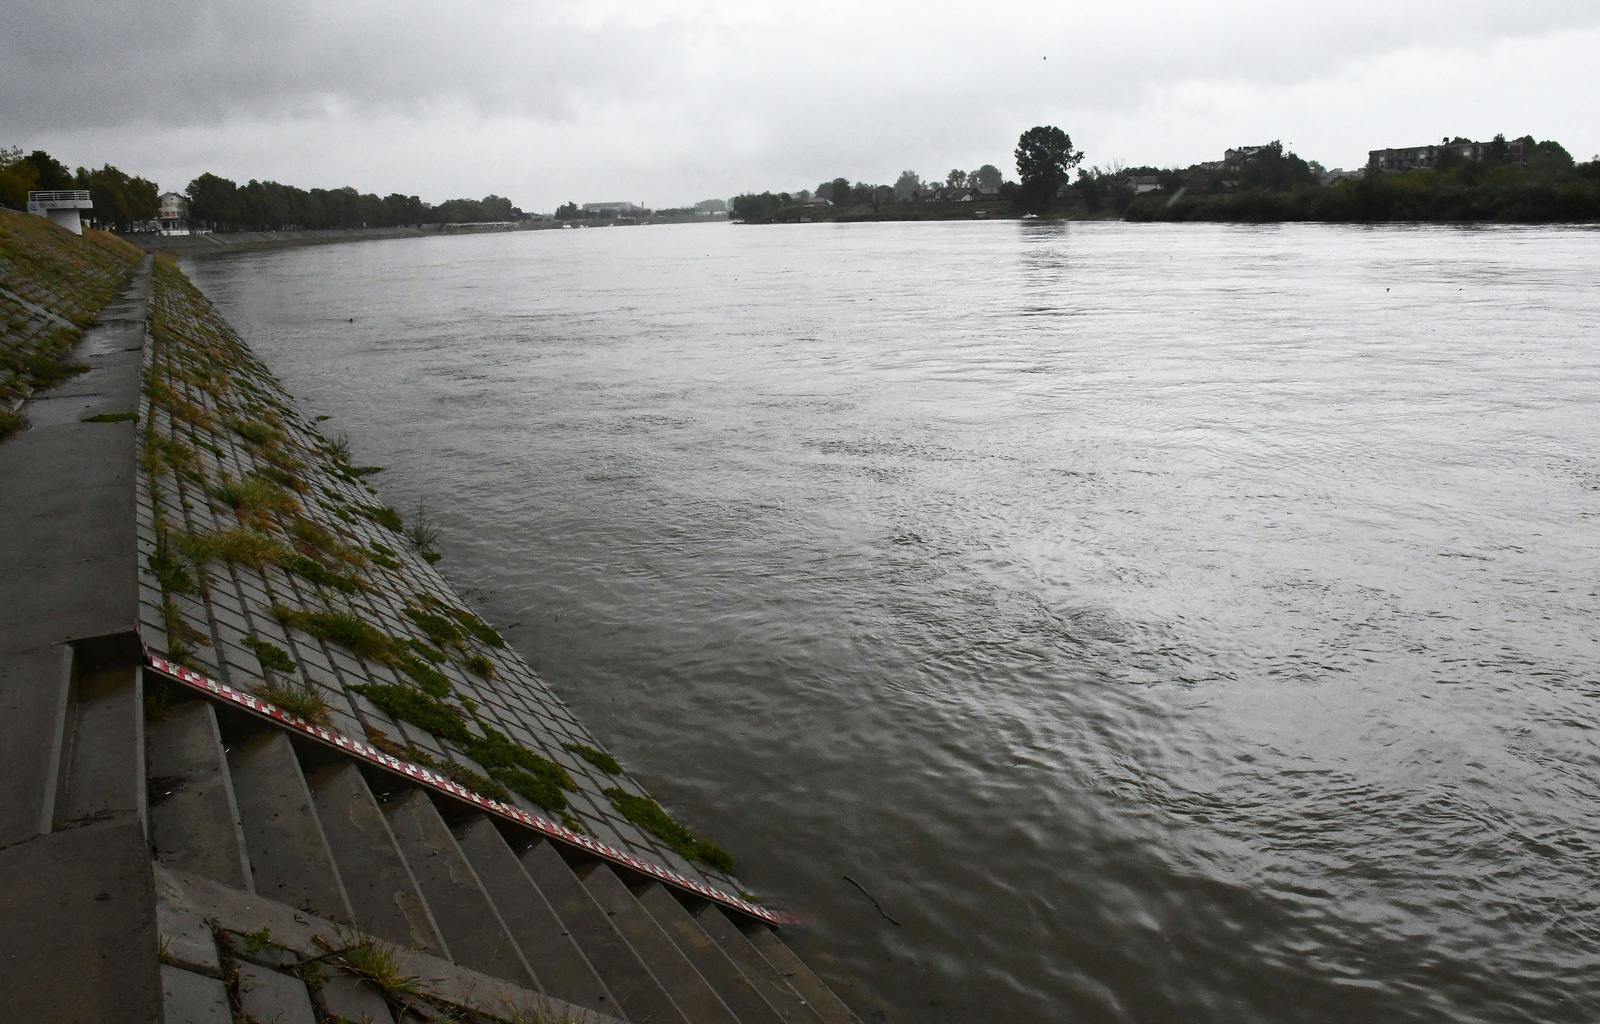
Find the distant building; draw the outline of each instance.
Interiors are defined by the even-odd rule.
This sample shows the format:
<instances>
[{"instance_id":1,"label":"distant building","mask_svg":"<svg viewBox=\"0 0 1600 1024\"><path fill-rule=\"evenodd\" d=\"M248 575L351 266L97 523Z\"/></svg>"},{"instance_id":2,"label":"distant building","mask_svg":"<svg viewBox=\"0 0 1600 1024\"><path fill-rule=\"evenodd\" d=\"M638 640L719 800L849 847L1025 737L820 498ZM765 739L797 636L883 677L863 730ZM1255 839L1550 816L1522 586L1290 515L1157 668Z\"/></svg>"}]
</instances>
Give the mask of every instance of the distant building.
<instances>
[{"instance_id":1,"label":"distant building","mask_svg":"<svg viewBox=\"0 0 1600 1024\"><path fill-rule=\"evenodd\" d=\"M650 212L646 207L630 202L623 201L619 202L599 202L582 204L581 215L587 218L632 218L645 216Z\"/></svg>"},{"instance_id":2,"label":"distant building","mask_svg":"<svg viewBox=\"0 0 1600 1024\"><path fill-rule=\"evenodd\" d=\"M1140 195L1161 190L1159 175L1134 175L1129 178L1129 184L1132 188L1135 195Z\"/></svg>"},{"instance_id":3,"label":"distant building","mask_svg":"<svg viewBox=\"0 0 1600 1024\"><path fill-rule=\"evenodd\" d=\"M697 215L704 216L726 215L728 209L726 201L722 199L708 199L695 204L694 210Z\"/></svg>"},{"instance_id":4,"label":"distant building","mask_svg":"<svg viewBox=\"0 0 1600 1024\"><path fill-rule=\"evenodd\" d=\"M1265 144L1226 149L1222 166L1230 170L1237 170L1268 148Z\"/></svg>"},{"instance_id":5,"label":"distant building","mask_svg":"<svg viewBox=\"0 0 1600 1024\"><path fill-rule=\"evenodd\" d=\"M1443 140L1437 144L1409 147L1369 150L1368 173L1398 173L1416 169L1432 169L1453 157L1460 162L1487 162L1495 152L1496 142L1475 142L1463 139ZM1504 141L1499 141L1505 148L1505 158L1511 164L1524 164L1527 156L1522 141Z\"/></svg>"},{"instance_id":6,"label":"distant building","mask_svg":"<svg viewBox=\"0 0 1600 1024\"><path fill-rule=\"evenodd\" d=\"M170 235L186 235L190 233L189 220L189 201L184 195L174 192L167 192L160 195L158 201L157 229L160 233Z\"/></svg>"}]
</instances>

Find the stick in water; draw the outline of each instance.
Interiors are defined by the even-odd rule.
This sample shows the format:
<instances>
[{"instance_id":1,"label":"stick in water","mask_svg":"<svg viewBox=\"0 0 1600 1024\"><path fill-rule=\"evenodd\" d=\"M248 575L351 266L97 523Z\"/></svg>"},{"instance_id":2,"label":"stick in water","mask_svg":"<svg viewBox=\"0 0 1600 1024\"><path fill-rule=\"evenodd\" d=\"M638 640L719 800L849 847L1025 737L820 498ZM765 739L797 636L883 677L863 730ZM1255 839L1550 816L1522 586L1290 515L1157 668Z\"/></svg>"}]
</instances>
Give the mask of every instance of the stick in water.
<instances>
[{"instance_id":1,"label":"stick in water","mask_svg":"<svg viewBox=\"0 0 1600 1024\"><path fill-rule=\"evenodd\" d=\"M864 894L872 903L882 917L897 926L901 926L901 922L886 912L876 898L862 885L848 874L843 874L842 878L849 882Z\"/></svg>"}]
</instances>

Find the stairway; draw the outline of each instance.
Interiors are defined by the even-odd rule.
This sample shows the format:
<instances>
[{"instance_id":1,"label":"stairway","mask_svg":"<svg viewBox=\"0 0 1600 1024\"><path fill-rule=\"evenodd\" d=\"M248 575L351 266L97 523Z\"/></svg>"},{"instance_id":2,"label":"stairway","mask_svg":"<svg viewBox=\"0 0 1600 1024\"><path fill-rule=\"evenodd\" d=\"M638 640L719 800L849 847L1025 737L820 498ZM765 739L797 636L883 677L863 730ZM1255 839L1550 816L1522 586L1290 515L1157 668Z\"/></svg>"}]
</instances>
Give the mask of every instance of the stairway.
<instances>
[{"instance_id":1,"label":"stairway","mask_svg":"<svg viewBox=\"0 0 1600 1024\"><path fill-rule=\"evenodd\" d=\"M741 919L709 901L486 814L476 807L313 742L230 705L217 703L149 672L145 684L157 693L144 732L149 778L150 841L157 864L178 876L198 876L457 966L607 1017L649 1024L781 1024L846 1024L857 1019L764 921Z\"/></svg>"}]
</instances>

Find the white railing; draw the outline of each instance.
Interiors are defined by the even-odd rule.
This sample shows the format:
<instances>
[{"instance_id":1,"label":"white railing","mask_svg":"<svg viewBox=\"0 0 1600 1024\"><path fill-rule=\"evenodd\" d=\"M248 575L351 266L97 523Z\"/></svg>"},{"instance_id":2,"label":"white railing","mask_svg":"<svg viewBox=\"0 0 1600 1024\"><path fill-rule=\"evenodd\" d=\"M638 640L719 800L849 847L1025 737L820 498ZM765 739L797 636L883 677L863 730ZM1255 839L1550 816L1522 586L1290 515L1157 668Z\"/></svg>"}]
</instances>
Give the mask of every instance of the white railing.
<instances>
[{"instance_id":1,"label":"white railing","mask_svg":"<svg viewBox=\"0 0 1600 1024\"><path fill-rule=\"evenodd\" d=\"M89 190L36 190L28 192L28 206L30 210L65 209L93 209Z\"/></svg>"}]
</instances>

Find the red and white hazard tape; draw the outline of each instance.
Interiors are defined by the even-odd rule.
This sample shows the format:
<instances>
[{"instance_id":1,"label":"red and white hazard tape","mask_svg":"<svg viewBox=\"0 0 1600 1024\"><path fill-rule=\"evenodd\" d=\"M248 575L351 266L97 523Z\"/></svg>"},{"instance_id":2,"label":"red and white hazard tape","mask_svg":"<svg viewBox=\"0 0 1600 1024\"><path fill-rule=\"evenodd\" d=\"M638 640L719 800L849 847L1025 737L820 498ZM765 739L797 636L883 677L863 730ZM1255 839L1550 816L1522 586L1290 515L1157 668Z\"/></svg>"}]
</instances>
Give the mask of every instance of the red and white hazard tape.
<instances>
[{"instance_id":1,"label":"red and white hazard tape","mask_svg":"<svg viewBox=\"0 0 1600 1024\"><path fill-rule=\"evenodd\" d=\"M478 807L486 811L532 829L548 837L580 848L609 861L622 865L676 887L773 924L793 924L796 919L791 915L765 908L599 842L592 838L509 804L489 799L427 768L396 758L378 749L291 714L247 692L230 687L152 653L146 652L148 667L170 679L271 720L308 737Z\"/></svg>"}]
</instances>

